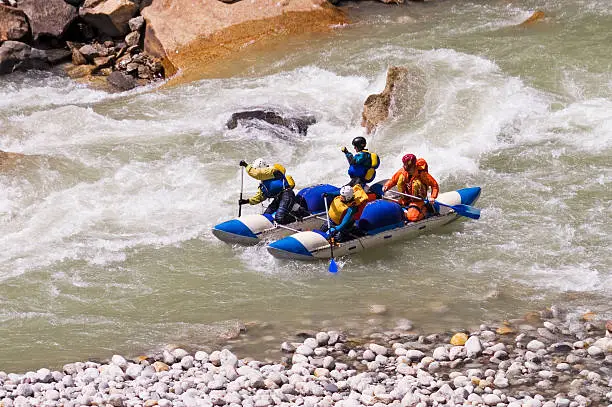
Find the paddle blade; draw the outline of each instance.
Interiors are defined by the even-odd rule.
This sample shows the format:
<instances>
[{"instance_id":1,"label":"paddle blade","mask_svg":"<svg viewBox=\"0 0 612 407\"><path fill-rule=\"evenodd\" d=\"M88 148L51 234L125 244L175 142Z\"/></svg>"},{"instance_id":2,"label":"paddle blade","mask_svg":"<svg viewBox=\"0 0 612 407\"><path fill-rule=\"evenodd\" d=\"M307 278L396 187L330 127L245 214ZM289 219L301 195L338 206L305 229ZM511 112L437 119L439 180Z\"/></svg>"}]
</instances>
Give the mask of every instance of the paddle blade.
<instances>
[{"instance_id":1,"label":"paddle blade","mask_svg":"<svg viewBox=\"0 0 612 407\"><path fill-rule=\"evenodd\" d=\"M479 219L480 217L480 209L467 205L461 204L459 205L453 205L452 207L459 215L467 217L473 219Z\"/></svg>"},{"instance_id":2,"label":"paddle blade","mask_svg":"<svg viewBox=\"0 0 612 407\"><path fill-rule=\"evenodd\" d=\"M328 270L330 273L335 273L338 271L338 267L334 259L332 258L331 257L329 265Z\"/></svg>"}]
</instances>

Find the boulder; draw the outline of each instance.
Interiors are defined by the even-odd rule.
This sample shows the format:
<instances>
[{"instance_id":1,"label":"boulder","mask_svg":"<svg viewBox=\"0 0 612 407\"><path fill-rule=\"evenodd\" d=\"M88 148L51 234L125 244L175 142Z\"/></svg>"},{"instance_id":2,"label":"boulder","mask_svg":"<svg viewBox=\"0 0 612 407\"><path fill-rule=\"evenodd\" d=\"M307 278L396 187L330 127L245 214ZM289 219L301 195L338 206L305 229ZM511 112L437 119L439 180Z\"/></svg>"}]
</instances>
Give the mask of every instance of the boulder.
<instances>
[{"instance_id":1,"label":"boulder","mask_svg":"<svg viewBox=\"0 0 612 407\"><path fill-rule=\"evenodd\" d=\"M364 103L364 108L362 114L362 120L361 125L366 128L368 134L372 132L377 126L388 118L392 97L392 92L399 82L403 81L407 75L408 71L407 68L401 67L391 67L388 69L385 88L382 93L370 95Z\"/></svg>"},{"instance_id":2,"label":"boulder","mask_svg":"<svg viewBox=\"0 0 612 407\"><path fill-rule=\"evenodd\" d=\"M62 0L18 0L18 8L24 11L29 20L34 40L38 40L42 36L57 37L61 37L78 15L76 7L69 4Z\"/></svg>"},{"instance_id":3,"label":"boulder","mask_svg":"<svg viewBox=\"0 0 612 407\"><path fill-rule=\"evenodd\" d=\"M284 117L277 112L270 110L252 110L248 111L238 112L233 114L226 124L229 129L235 129L240 122L245 124L249 121L257 120L266 122L275 125L282 126L301 135L306 135L308 127L316 122L316 120L313 116L291 117Z\"/></svg>"},{"instance_id":4,"label":"boulder","mask_svg":"<svg viewBox=\"0 0 612 407\"><path fill-rule=\"evenodd\" d=\"M0 43L7 41L26 41L30 35L30 27L26 15L23 11L16 8L4 5L0 3Z\"/></svg>"},{"instance_id":5,"label":"boulder","mask_svg":"<svg viewBox=\"0 0 612 407\"><path fill-rule=\"evenodd\" d=\"M141 13L146 23L144 45L146 53L163 59L166 72L169 76L180 68L185 76L193 73L191 79L206 76L195 74L206 71L207 64L243 51L245 47L253 43L281 35L318 31L329 31L333 25L340 25L348 22L345 14L324 0L260 0L240 1L229 5L217 0L202 0L195 2L191 0L153 0L149 6L143 7Z\"/></svg>"},{"instance_id":6,"label":"boulder","mask_svg":"<svg viewBox=\"0 0 612 407\"><path fill-rule=\"evenodd\" d=\"M107 78L107 82L117 89L122 91L129 90L135 87L137 84L136 80L131 76L122 72L118 71L113 71Z\"/></svg>"},{"instance_id":7,"label":"boulder","mask_svg":"<svg viewBox=\"0 0 612 407\"><path fill-rule=\"evenodd\" d=\"M424 103L425 94L427 90L425 77L425 73L418 68L390 67L387 73L386 83L385 88L382 93L371 95L365 101L362 116L362 121L361 125L366 128L368 134L375 130L377 126L386 120L390 116L395 116L400 115L406 119L412 119L416 117L420 111Z\"/></svg>"},{"instance_id":8,"label":"boulder","mask_svg":"<svg viewBox=\"0 0 612 407\"><path fill-rule=\"evenodd\" d=\"M86 0L79 12L80 16L89 24L93 26L98 30L100 34L106 34L112 37L124 36L130 32L129 21L135 15L138 10L138 6L133 1L127 0ZM182 18L175 19L177 20L167 22L170 26L182 25Z\"/></svg>"},{"instance_id":9,"label":"boulder","mask_svg":"<svg viewBox=\"0 0 612 407\"><path fill-rule=\"evenodd\" d=\"M45 51L30 47L29 45L20 42L12 41L5 41L0 47L0 74L5 74L20 70L37 69L47 69L49 66L49 62Z\"/></svg>"}]
</instances>

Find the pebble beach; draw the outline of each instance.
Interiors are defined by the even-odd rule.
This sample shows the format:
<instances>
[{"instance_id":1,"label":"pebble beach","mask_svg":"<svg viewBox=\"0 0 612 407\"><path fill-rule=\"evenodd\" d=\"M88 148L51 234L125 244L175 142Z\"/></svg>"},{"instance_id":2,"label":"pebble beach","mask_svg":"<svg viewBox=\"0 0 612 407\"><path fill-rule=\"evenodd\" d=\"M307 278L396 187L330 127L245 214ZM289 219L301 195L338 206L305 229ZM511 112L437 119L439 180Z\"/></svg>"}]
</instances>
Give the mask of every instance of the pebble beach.
<instances>
[{"instance_id":1,"label":"pebble beach","mask_svg":"<svg viewBox=\"0 0 612 407\"><path fill-rule=\"evenodd\" d=\"M212 406L249 407L282 406L327 407L388 406L421 407L431 406L567 407L612 405L612 323L591 313L579 315L552 307L524 318L493 325L481 325L478 330L429 334L419 333L407 319L393 330L357 335L338 331L316 332L298 341L286 341L279 345L284 355L280 360L264 362L234 354L230 349L191 352L178 347L169 347L152 355L133 358L116 355L103 363L91 361L70 363L55 371L44 368L22 374L0 372L0 407L50 406L134 406Z\"/></svg>"}]
</instances>

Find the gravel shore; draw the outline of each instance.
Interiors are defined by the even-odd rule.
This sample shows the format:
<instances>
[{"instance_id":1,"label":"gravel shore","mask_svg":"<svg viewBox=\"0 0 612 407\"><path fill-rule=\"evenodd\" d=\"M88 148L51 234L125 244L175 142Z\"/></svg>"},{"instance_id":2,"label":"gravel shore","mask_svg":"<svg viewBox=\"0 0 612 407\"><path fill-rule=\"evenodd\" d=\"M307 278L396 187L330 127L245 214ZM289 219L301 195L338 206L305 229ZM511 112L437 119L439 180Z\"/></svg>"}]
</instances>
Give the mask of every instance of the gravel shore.
<instances>
[{"instance_id":1,"label":"gravel shore","mask_svg":"<svg viewBox=\"0 0 612 407\"><path fill-rule=\"evenodd\" d=\"M421 335L413 331L409 321L393 330L371 334L364 338L354 338L337 331L320 332L299 342L283 342L281 348L286 355L275 364L240 358L227 349L210 352L198 351L192 354L181 348L167 349L153 356L129 360L117 354L105 363L79 362L64 365L62 371L51 371L45 368L23 374L0 372L0 407L43 406L230 406L234 407L295 406L315 407L400 406L434 406L567 407L612 405L612 321L599 320L596 315L569 316L554 307L525 319L506 322L497 326L482 325L477 331Z\"/></svg>"}]
</instances>

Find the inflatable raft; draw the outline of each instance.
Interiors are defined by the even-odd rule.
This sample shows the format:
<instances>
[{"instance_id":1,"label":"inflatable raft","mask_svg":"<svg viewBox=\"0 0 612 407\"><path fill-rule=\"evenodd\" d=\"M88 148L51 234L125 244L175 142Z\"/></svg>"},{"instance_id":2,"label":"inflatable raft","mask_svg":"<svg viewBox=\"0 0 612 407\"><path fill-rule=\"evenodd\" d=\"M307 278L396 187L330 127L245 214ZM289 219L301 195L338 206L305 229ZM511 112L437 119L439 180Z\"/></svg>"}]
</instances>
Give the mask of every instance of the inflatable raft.
<instances>
[{"instance_id":1,"label":"inflatable raft","mask_svg":"<svg viewBox=\"0 0 612 407\"><path fill-rule=\"evenodd\" d=\"M342 256L360 252L401 240L415 237L419 235L441 227L463 216L458 213L459 209L463 209L465 205L473 205L480 196L481 188L477 187L461 189L440 194L434 204L437 214L416 222L406 222L403 209L398 203L385 199L373 201L366 205L358 222L359 229L366 235L344 242L335 244L333 250L334 257ZM330 243L321 231L301 231L271 243L267 246L267 250L275 257L280 258L303 260L330 259L331 255ZM386 194L393 196L393 190ZM456 210L446 205L456 206Z\"/></svg>"},{"instance_id":2,"label":"inflatable raft","mask_svg":"<svg viewBox=\"0 0 612 407\"><path fill-rule=\"evenodd\" d=\"M300 190L295 196L301 197L311 215L303 218L302 220L285 225L278 225L274 220L273 216L265 214L255 214L245 215L217 224L212 230L213 235L225 242L234 244L253 245L263 241L273 241L297 232L305 230L311 230L320 227L325 220L325 204L323 200L323 193L337 193L339 188L329 184L320 184Z\"/></svg>"}]
</instances>

